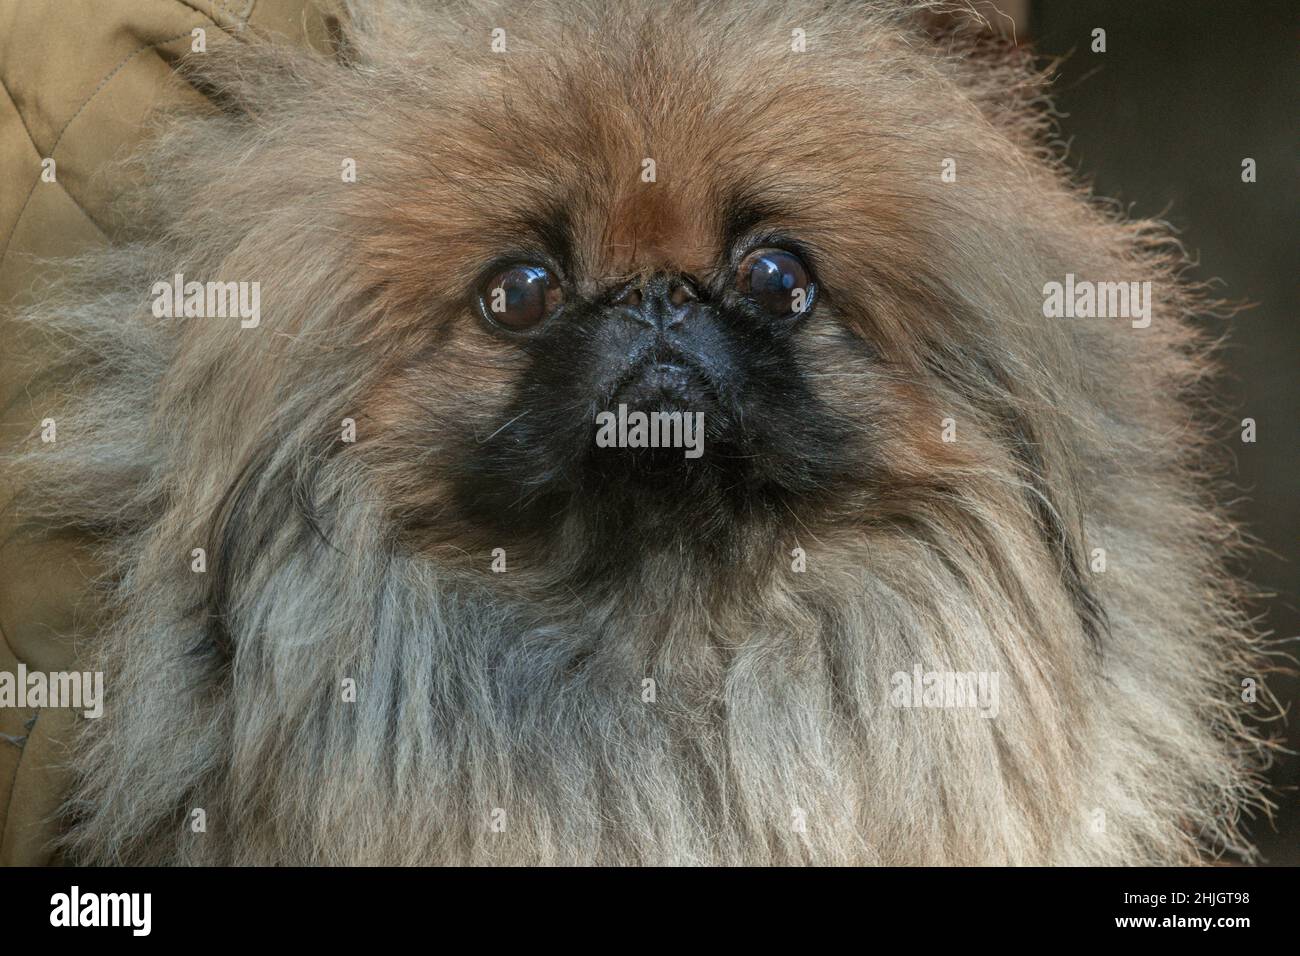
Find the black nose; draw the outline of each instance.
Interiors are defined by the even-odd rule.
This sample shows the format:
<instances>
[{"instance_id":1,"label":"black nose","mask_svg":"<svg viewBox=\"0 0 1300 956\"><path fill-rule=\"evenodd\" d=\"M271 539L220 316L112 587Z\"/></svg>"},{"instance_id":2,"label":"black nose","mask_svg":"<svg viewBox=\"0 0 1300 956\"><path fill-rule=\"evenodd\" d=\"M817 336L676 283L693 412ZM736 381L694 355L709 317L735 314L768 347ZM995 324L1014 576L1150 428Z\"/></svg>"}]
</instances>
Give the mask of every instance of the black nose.
<instances>
[{"instance_id":1,"label":"black nose","mask_svg":"<svg viewBox=\"0 0 1300 956\"><path fill-rule=\"evenodd\" d=\"M698 296L692 283L685 277L677 274L657 273L627 288L616 301L616 305L623 306L627 316L638 322L658 330L667 330L681 325L695 308Z\"/></svg>"}]
</instances>

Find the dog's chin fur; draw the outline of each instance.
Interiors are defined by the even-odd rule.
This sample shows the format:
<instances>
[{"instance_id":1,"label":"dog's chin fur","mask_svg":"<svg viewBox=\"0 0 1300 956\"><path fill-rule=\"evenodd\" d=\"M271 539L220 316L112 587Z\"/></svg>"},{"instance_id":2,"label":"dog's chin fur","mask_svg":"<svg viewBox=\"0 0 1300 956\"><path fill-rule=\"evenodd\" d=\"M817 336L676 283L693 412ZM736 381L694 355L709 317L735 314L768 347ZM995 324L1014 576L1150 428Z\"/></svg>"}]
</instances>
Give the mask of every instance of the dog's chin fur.
<instances>
[{"instance_id":1,"label":"dog's chin fur","mask_svg":"<svg viewBox=\"0 0 1300 956\"><path fill-rule=\"evenodd\" d=\"M84 638L85 667L106 672L106 713L81 731L64 851L88 863L1184 863L1248 849L1237 831L1267 749L1245 725L1240 681L1260 677L1261 653L1226 565L1238 535L1207 502L1206 351L1188 318L1207 307L1180 276L1181 250L1158 223L1125 221L1073 188L1047 144L1039 82L1014 50L923 32L915 12L884 3L531 4L522 18L492 5L361 4L332 59L247 37L194 59L189 73L224 109L170 124L134 189L139 239L69 264L70 278L25 318L53 334L62 357L48 378L71 386L55 444L9 462L33 527L95 532L108 568L105 617ZM724 192L734 185L786 200L826 289L799 347L817 403L861 445L862 468L711 528L632 527L593 546L593 503L573 501L546 526L484 523L462 506L466 462L505 420L524 359L469 311L474 274L523 229L512 216L540 198L563 201L579 242L575 270L606 277L643 267L642 253L680 267L700 259ZM1065 276L1152 281L1155 314L1148 330L1119 319L1043 319L1042 285ZM178 271L188 278L261 281L264 323L153 317L149 289ZM891 675L916 668L1000 674L999 714L891 706ZM657 157L663 206L637 207L641 157ZM489 50L494 26L507 28L508 55ZM807 31L808 53L788 52L793 27ZM358 182L340 182L340 162L357 160ZM357 420L357 443L338 441L347 417ZM957 158L957 183L939 178L946 157ZM195 547L206 548L207 572L190 570Z\"/></svg>"}]
</instances>

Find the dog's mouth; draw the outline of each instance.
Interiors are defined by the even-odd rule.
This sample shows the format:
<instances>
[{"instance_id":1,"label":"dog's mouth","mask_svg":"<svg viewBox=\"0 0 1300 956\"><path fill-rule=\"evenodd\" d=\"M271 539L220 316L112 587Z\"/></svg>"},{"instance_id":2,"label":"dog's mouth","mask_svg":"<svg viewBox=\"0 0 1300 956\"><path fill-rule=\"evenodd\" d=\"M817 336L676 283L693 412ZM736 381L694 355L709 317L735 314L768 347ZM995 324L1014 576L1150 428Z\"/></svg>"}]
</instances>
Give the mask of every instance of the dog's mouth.
<instances>
[{"instance_id":1,"label":"dog's mouth","mask_svg":"<svg viewBox=\"0 0 1300 956\"><path fill-rule=\"evenodd\" d=\"M632 362L611 387L603 407L593 421L591 447L592 462L599 472L657 476L688 467L704 456L705 429L718 408L716 393L705 373L690 358L675 351L655 350Z\"/></svg>"}]
</instances>

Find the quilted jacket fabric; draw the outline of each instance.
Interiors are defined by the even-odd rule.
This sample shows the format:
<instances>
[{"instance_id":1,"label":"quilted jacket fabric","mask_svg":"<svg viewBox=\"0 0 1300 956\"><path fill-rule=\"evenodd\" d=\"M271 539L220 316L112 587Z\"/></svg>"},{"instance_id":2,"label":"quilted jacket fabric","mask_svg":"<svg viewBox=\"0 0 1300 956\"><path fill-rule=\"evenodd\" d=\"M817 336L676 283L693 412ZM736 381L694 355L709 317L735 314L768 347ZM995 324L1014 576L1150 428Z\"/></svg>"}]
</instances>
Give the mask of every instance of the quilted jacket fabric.
<instances>
[{"instance_id":1,"label":"quilted jacket fabric","mask_svg":"<svg viewBox=\"0 0 1300 956\"><path fill-rule=\"evenodd\" d=\"M194 29L203 27L209 44L217 31L268 31L328 50L333 4L321 0L0 0L0 409L0 449L38 440L45 401L29 379L40 343L20 333L11 319L15 309L32 300L58 265L47 261L115 240L124 226L114 213L114 198L125 185L109 174L110 162L135 150L149 134L148 116L156 110L205 104L202 96L173 73L178 59L191 51ZM75 540L36 545L12 537L11 486L0 472L0 671L15 673L19 662L36 671L74 670L78 642L93 636L94 610L90 582L96 570L85 545ZM36 865L57 862L50 844L57 831L54 819L69 784L64 762L77 711L0 707L0 865ZM41 176L53 159L53 182Z\"/></svg>"}]
</instances>

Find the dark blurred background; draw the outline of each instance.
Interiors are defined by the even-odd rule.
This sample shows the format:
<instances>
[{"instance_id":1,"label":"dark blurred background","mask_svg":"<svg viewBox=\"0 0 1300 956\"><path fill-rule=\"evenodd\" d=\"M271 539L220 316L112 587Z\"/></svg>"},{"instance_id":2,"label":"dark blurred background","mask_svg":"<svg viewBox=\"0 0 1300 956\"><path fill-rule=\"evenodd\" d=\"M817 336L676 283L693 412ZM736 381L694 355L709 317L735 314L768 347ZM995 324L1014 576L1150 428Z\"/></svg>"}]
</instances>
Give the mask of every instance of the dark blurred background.
<instances>
[{"instance_id":1,"label":"dark blurred background","mask_svg":"<svg viewBox=\"0 0 1300 956\"><path fill-rule=\"evenodd\" d=\"M1017 39L1030 42L1041 55L1061 58L1053 93L1072 166L1093 183L1096 194L1122 201L1135 215L1161 217L1175 225L1198 265L1194 277L1220 280L1219 297L1254 305L1231 320L1226 403L1237 419L1253 417L1259 429L1256 444L1235 443L1236 480L1242 499L1236 510L1265 548L1254 556L1246 572L1257 587L1272 594L1259 602L1266 626L1282 639L1300 636L1300 493L1300 311L1298 297L1297 93L1300 89L1300 4L1293 0L1219 2L1200 0L1006 0L1000 4L1014 16ZM1282 753L1271 772L1278 809L1273 822L1257 818L1248 826L1267 863L1300 865L1300 758ZM1290 675L1269 682L1282 703L1292 705L1284 730L1289 750L1300 750L1300 680ZM1242 159L1256 159L1256 183L1242 183ZM1106 53L1092 53L1092 30L1106 30Z\"/></svg>"}]
</instances>

